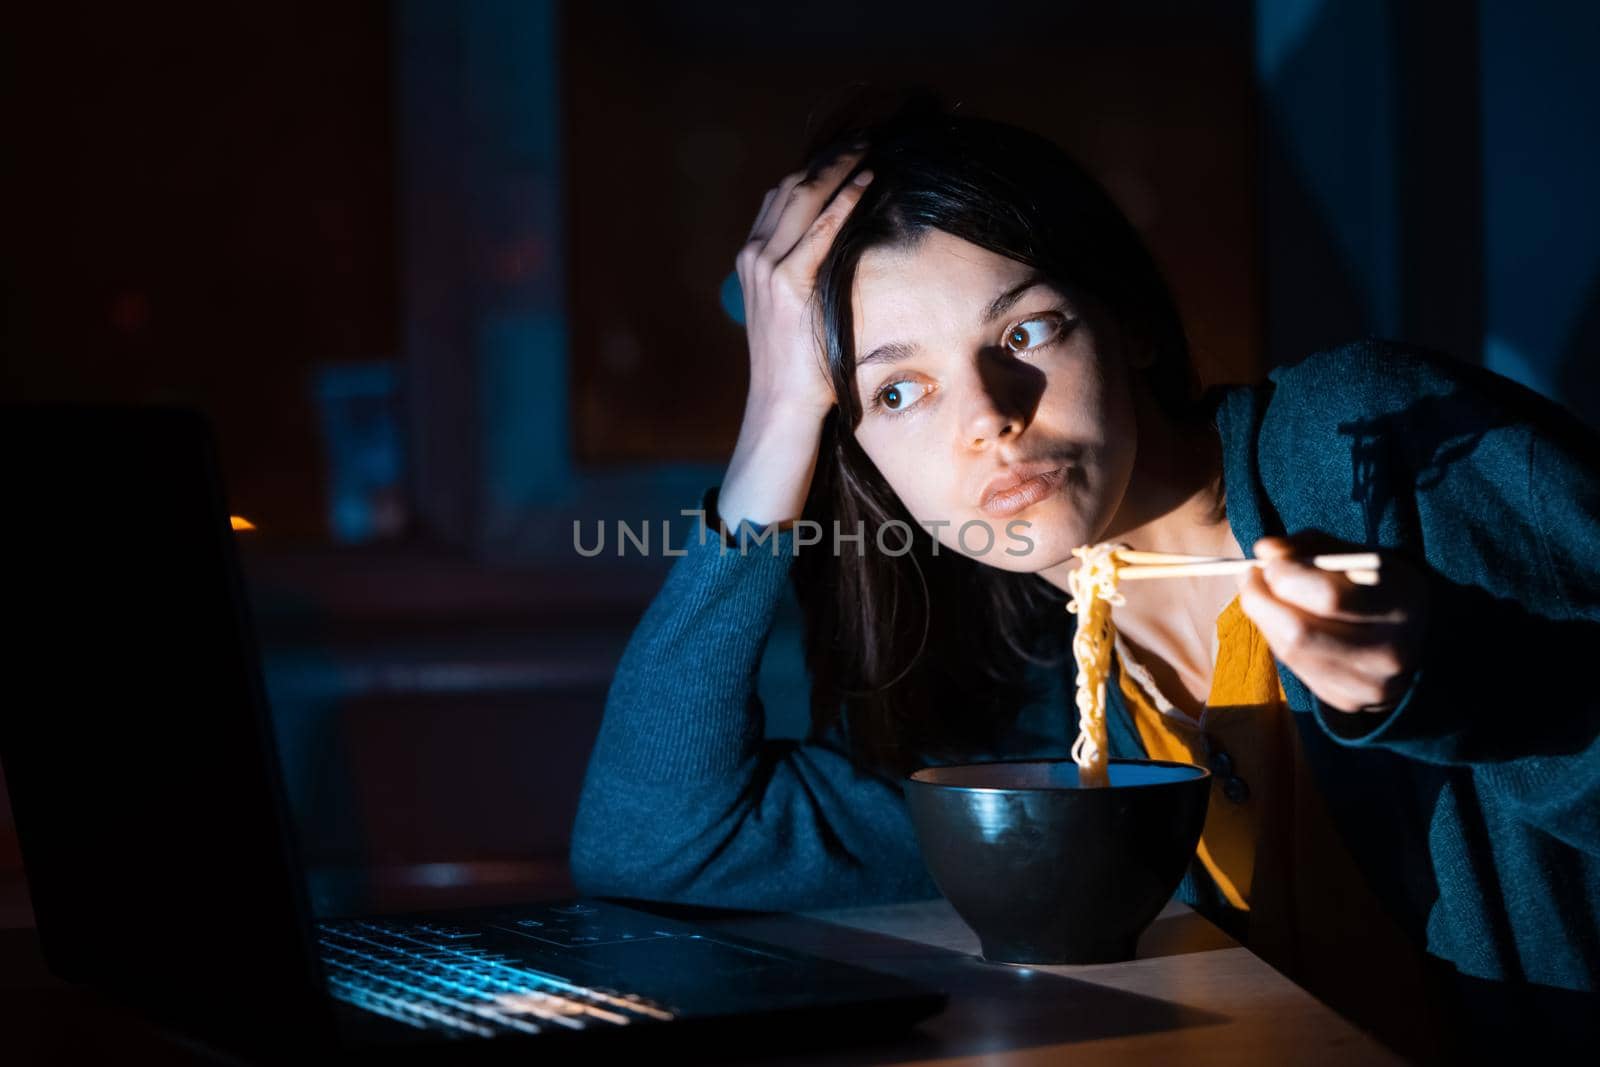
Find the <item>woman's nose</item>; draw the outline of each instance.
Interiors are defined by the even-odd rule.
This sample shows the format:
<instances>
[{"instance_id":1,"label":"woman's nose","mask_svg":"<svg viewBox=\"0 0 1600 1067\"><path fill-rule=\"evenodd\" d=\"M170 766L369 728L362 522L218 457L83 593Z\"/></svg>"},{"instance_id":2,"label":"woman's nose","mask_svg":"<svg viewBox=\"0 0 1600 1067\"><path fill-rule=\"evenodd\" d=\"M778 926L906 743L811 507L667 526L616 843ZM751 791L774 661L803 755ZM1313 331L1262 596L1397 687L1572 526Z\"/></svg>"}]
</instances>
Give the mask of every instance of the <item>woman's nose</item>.
<instances>
[{"instance_id":1,"label":"woman's nose","mask_svg":"<svg viewBox=\"0 0 1600 1067\"><path fill-rule=\"evenodd\" d=\"M968 447L981 449L1005 438L1013 437L1023 429L1024 421L1020 414L1015 412L1006 413L985 390L980 389L965 420L963 435Z\"/></svg>"},{"instance_id":2,"label":"woman's nose","mask_svg":"<svg viewBox=\"0 0 1600 1067\"><path fill-rule=\"evenodd\" d=\"M961 433L966 447L974 449L983 449L1002 439L1014 437L1022 432L1031 421L1044 392L1044 377L1037 368L1021 363L998 350L983 352L975 363L973 377L960 386L966 390L966 405L963 409Z\"/></svg>"}]
</instances>

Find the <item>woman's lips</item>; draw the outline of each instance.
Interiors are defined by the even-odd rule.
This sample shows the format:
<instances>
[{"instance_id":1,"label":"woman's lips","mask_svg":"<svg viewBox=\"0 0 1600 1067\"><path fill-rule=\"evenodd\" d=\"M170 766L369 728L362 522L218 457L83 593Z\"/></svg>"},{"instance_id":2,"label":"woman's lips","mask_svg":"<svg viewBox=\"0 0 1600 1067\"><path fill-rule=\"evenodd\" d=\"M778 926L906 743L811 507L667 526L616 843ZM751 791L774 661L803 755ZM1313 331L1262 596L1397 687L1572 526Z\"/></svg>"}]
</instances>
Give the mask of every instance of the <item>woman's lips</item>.
<instances>
[{"instance_id":1,"label":"woman's lips","mask_svg":"<svg viewBox=\"0 0 1600 1067\"><path fill-rule=\"evenodd\" d=\"M1034 476L1004 490L995 493L983 504L981 510L994 517L1004 517L1022 510L1044 499L1055 492L1065 479L1066 467L1060 467Z\"/></svg>"}]
</instances>

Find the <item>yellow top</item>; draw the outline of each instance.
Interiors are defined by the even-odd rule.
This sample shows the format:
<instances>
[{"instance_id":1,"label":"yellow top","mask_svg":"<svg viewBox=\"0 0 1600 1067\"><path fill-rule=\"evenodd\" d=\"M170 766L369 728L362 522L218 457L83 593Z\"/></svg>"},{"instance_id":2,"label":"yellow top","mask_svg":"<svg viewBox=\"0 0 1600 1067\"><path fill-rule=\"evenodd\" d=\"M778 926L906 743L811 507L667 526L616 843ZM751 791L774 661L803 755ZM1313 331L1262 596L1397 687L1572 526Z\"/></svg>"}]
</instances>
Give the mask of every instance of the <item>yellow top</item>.
<instances>
[{"instance_id":1,"label":"yellow top","mask_svg":"<svg viewBox=\"0 0 1600 1067\"><path fill-rule=\"evenodd\" d=\"M1213 772L1212 792L1197 854L1229 903L1248 913L1248 948L1284 973L1366 1025L1382 1032L1384 1024L1417 1027L1416 1006L1423 993L1420 956L1371 893L1327 813L1304 754L1270 646L1234 597L1216 619L1218 653L1210 693L1198 725L1182 709L1158 710L1166 701L1142 667L1117 643L1119 686L1149 756L1207 766L1208 743L1229 755L1232 773L1248 786L1242 800L1228 798L1226 776ZM1369 979L1375 966L1387 981L1375 984ZM1410 988L1413 995L1394 997L1394 990Z\"/></svg>"},{"instance_id":2,"label":"yellow top","mask_svg":"<svg viewBox=\"0 0 1600 1067\"><path fill-rule=\"evenodd\" d=\"M1136 676L1144 672L1136 662L1130 663L1119 641L1120 686L1149 757L1208 766L1208 747L1228 753L1233 772L1249 790L1243 802L1226 796L1227 777L1216 772L1198 856L1232 907L1249 912L1258 843L1262 835L1261 814L1275 803L1275 783L1263 772L1281 765L1281 754L1273 749L1284 738L1285 697L1269 646L1234 597L1217 618L1218 656L1208 701L1198 726L1181 709L1158 710L1159 694L1148 693ZM1154 684L1146 675L1143 682L1153 688Z\"/></svg>"}]
</instances>

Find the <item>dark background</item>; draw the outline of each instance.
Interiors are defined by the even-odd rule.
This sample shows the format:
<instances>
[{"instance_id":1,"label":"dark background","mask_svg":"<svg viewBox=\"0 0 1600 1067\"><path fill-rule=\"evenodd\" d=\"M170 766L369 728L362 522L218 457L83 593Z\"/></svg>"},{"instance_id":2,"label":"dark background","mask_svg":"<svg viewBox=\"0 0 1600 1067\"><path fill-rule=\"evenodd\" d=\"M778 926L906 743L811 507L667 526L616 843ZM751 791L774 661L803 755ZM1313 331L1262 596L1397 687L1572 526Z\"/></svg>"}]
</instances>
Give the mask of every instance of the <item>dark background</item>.
<instances>
[{"instance_id":1,"label":"dark background","mask_svg":"<svg viewBox=\"0 0 1600 1067\"><path fill-rule=\"evenodd\" d=\"M795 166L810 129L856 85L933 85L966 109L1034 127L1065 144L1109 187L1169 274L1207 380L1250 380L1321 347L1368 333L1419 341L1520 379L1596 422L1600 230L1595 7L1575 4L1316 2L739 4L735 3L412 3L49 6L12 20L3 43L9 151L2 399L192 402L215 421L232 508L259 528L241 536L292 800L323 900L438 904L566 891L565 835L612 666L669 560L573 554L572 521L674 517L719 479L737 433L746 379L742 329L726 313L724 283L764 191ZM778 710L804 680L784 614L762 673L776 735L801 728ZM0 808L0 869L20 885L8 814Z\"/></svg>"}]
</instances>

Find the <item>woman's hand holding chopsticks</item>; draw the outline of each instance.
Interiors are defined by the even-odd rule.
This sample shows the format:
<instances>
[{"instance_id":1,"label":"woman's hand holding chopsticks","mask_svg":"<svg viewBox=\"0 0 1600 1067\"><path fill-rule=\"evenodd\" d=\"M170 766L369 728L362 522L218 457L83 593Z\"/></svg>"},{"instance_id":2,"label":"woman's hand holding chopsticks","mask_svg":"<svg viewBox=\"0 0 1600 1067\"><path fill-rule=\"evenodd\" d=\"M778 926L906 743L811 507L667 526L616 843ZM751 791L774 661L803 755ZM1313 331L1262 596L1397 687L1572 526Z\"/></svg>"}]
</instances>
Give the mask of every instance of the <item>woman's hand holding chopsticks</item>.
<instances>
[{"instance_id":1,"label":"woman's hand holding chopsticks","mask_svg":"<svg viewBox=\"0 0 1600 1067\"><path fill-rule=\"evenodd\" d=\"M1273 653L1325 703L1345 713L1392 711L1406 692L1420 659L1428 611L1428 583L1424 574L1405 559L1389 553L1381 554L1381 582L1360 585L1338 570L1326 570L1309 564L1314 555L1371 551L1313 531L1285 538L1269 537L1256 541L1251 553L1265 564L1248 568L1239 576L1240 607L1261 631Z\"/></svg>"}]
</instances>

